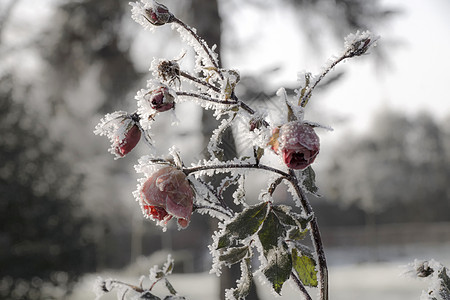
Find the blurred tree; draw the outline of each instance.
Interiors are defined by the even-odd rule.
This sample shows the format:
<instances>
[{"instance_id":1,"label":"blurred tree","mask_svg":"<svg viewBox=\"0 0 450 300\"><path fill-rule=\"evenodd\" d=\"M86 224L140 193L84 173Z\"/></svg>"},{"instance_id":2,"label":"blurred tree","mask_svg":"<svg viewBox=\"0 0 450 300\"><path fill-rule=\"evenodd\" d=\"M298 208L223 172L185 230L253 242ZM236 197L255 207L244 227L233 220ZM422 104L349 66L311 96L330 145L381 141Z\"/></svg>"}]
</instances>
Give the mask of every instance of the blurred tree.
<instances>
[{"instance_id":1,"label":"blurred tree","mask_svg":"<svg viewBox=\"0 0 450 300\"><path fill-rule=\"evenodd\" d=\"M69 289L79 274L95 269L92 243L87 229L91 221L80 209L80 194L83 184L83 177L72 170L67 162L61 157L62 149L60 144L49 139L47 129L37 117L27 112L23 105L14 98L18 91L14 89L15 80L10 76L0 77L0 130L2 134L0 141L0 263L0 298L5 299L42 299L49 296L43 286L48 282Z\"/></svg>"},{"instance_id":2,"label":"blurred tree","mask_svg":"<svg viewBox=\"0 0 450 300\"><path fill-rule=\"evenodd\" d=\"M422 114L409 120L403 115L390 111L384 111L375 118L371 132L369 136L349 138L334 151L333 165L329 172L325 172L324 187L330 189L326 194L336 201L349 204L354 202L372 218L377 218L378 222L418 222L449 221L450 204L443 199L448 199L449 190L447 180L450 173L450 166L447 159L444 146L445 142L445 136L442 130L428 114Z\"/></svg>"}]
</instances>

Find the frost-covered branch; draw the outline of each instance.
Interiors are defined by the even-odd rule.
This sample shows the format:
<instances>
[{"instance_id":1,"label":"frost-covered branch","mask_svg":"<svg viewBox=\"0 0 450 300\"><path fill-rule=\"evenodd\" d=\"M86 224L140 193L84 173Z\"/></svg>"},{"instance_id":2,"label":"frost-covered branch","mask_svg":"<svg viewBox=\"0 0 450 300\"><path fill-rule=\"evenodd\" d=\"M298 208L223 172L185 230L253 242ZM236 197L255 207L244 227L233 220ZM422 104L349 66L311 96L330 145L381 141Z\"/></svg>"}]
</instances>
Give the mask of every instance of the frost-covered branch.
<instances>
[{"instance_id":1,"label":"frost-covered branch","mask_svg":"<svg viewBox=\"0 0 450 300\"><path fill-rule=\"evenodd\" d=\"M360 33L359 31L355 34L351 34L346 38L345 43L345 49L343 54L334 59L332 59L328 66L326 66L321 74L311 83L310 82L312 75L309 73L304 74L305 79L301 78L299 79L304 81L304 85L303 89L299 91L299 104L301 107L305 107L312 95L313 91L322 79L338 64L346 59L363 55L372 47L376 45L376 41L380 38L367 31Z\"/></svg>"}]
</instances>

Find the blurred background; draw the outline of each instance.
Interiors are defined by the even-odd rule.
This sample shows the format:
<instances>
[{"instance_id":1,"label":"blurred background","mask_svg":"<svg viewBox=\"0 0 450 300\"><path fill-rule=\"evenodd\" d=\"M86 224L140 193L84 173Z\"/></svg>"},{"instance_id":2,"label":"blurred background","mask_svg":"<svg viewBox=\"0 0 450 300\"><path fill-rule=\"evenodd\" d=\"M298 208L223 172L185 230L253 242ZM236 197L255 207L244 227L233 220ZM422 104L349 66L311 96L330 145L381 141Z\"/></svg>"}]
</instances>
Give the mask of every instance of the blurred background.
<instances>
[{"instance_id":1,"label":"blurred background","mask_svg":"<svg viewBox=\"0 0 450 300\"><path fill-rule=\"evenodd\" d=\"M304 70L318 73L330 57L342 50L344 37L357 30L371 30L382 37L370 54L338 66L315 92L305 118L334 128L333 132L321 131L321 153L314 167L321 198L312 198L311 202L319 221L330 268L330 290L333 299L418 299L426 283L399 276L403 266L417 259L436 259L450 267L450 96L447 71L450 67L450 2L443 0L422 1L306 0L182 0L160 0L181 19L194 26L210 45L216 44L224 67L239 70L243 79L236 94L249 104L277 109L275 92L283 85L291 95L298 86L297 72ZM220 289L234 281L233 274L226 274L221 281L208 273L211 263L208 247L214 223L204 216L194 215L189 227L181 232L171 226L165 234L151 222L145 220L131 193L136 187L135 160L149 151L143 144L124 159L114 161L106 138L94 136L92 131L103 115L116 110L134 111L134 95L150 77L148 71L153 57L175 59L187 48L167 25L150 34L131 20L129 1L117 0L0 0L0 299L94 299L92 284L98 274L134 283L155 264L164 262L169 251L177 261L173 286L190 299L220 299ZM171 126L174 117L157 121L154 127L156 143L162 154L174 143L179 147L187 164L202 158L206 137L215 126L211 117L187 102L178 106L176 116L182 126ZM230 133L226 145L231 155L245 148L247 144ZM269 290L257 281L257 293L251 299L272 299ZM248 197L254 200L265 185L262 181L249 185ZM282 189L276 192L280 202L292 203L287 192ZM283 290L285 299L292 299L295 293L287 284ZM187 56L181 65L188 68L192 63Z\"/></svg>"}]
</instances>

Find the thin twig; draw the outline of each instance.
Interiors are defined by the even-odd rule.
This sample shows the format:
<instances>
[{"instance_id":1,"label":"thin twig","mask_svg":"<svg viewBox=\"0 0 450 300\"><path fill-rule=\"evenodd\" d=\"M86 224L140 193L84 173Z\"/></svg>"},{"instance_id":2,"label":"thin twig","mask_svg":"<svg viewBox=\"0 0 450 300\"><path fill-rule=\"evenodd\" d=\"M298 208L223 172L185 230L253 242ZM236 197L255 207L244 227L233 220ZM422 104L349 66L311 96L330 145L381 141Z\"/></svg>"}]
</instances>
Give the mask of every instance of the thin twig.
<instances>
[{"instance_id":1,"label":"thin twig","mask_svg":"<svg viewBox=\"0 0 450 300\"><path fill-rule=\"evenodd\" d=\"M197 172L210 170L217 169L260 169L279 174L280 175L285 177L289 177L291 176L287 173L282 171L265 165L259 164L225 164L221 165L214 165L206 166L206 165L195 167L188 168L184 168L183 171L186 175Z\"/></svg>"},{"instance_id":2,"label":"thin twig","mask_svg":"<svg viewBox=\"0 0 450 300\"><path fill-rule=\"evenodd\" d=\"M208 47L208 46L206 42L199 36L196 33L193 29L183 22L174 16L173 17L173 22L177 24L186 30L198 43L202 48L205 53L213 66L217 71L220 77L220 80L224 78L222 73L221 72L217 61L213 56L211 52L213 51Z\"/></svg>"},{"instance_id":3,"label":"thin twig","mask_svg":"<svg viewBox=\"0 0 450 300\"><path fill-rule=\"evenodd\" d=\"M195 98L219 104L230 105L239 105L240 103L236 101L225 100L221 100L216 98L212 98L206 95L190 92L177 91L176 93L178 96L182 96Z\"/></svg>"},{"instance_id":4,"label":"thin twig","mask_svg":"<svg viewBox=\"0 0 450 300\"><path fill-rule=\"evenodd\" d=\"M194 76L186 72L182 71L180 71L180 76L182 76L198 84L213 90L215 92L219 94L221 93L221 90L217 87L209 83Z\"/></svg>"},{"instance_id":5,"label":"thin twig","mask_svg":"<svg viewBox=\"0 0 450 300\"><path fill-rule=\"evenodd\" d=\"M291 277L294 281L299 289L304 295L306 300L312 300L311 296L309 294L304 286L293 272L291 272Z\"/></svg>"},{"instance_id":6,"label":"thin twig","mask_svg":"<svg viewBox=\"0 0 450 300\"><path fill-rule=\"evenodd\" d=\"M320 291L320 300L328 300L328 270L320 232L317 221L315 215L310 222L311 231L315 248L318 256L319 271L320 277L319 287ZM304 210L307 215L311 215L313 211L305 193L299 184L298 179L293 170L290 170L290 174L288 179L291 183L295 190Z\"/></svg>"}]
</instances>

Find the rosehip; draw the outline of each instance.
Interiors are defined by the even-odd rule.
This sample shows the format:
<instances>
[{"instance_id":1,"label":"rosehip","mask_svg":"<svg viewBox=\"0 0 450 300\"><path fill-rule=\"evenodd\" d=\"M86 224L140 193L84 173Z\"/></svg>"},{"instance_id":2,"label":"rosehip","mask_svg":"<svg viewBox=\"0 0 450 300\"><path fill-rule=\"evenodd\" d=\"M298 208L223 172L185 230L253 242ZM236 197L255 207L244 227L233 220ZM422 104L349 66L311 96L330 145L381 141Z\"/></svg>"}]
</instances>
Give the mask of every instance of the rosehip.
<instances>
[{"instance_id":1,"label":"rosehip","mask_svg":"<svg viewBox=\"0 0 450 300\"><path fill-rule=\"evenodd\" d=\"M131 120L128 119L121 122L122 128L119 128L118 132L116 137L117 141L115 149L115 152L118 156L123 157L129 153L138 143L141 137L141 132L138 126Z\"/></svg>"},{"instance_id":2,"label":"rosehip","mask_svg":"<svg viewBox=\"0 0 450 300\"><path fill-rule=\"evenodd\" d=\"M163 86L149 92L146 96L147 101L149 101L151 107L158 112L163 112L172 109L175 105L174 98L170 93L168 88Z\"/></svg>"},{"instance_id":3,"label":"rosehip","mask_svg":"<svg viewBox=\"0 0 450 300\"><path fill-rule=\"evenodd\" d=\"M314 162L315 159L319 152L320 146L320 141L312 126L299 122L292 122L285 124L278 129L275 129L270 143L273 149L276 153L281 154L284 162L290 169L304 169Z\"/></svg>"},{"instance_id":4,"label":"rosehip","mask_svg":"<svg viewBox=\"0 0 450 300\"><path fill-rule=\"evenodd\" d=\"M145 16L148 21L152 24L156 26L164 25L164 24L172 22L173 15L169 11L167 7L155 1L154 0L154 4L153 7L152 7L145 9Z\"/></svg>"}]
</instances>

